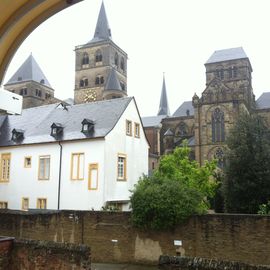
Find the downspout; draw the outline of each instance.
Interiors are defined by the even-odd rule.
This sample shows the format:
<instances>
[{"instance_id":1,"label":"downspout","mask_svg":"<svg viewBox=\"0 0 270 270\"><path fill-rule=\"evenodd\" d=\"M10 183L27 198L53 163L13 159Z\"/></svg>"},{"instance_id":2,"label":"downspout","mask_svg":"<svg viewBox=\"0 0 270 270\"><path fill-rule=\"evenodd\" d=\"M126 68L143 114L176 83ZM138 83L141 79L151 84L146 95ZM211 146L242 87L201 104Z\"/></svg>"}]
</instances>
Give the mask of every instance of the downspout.
<instances>
[{"instance_id":1,"label":"downspout","mask_svg":"<svg viewBox=\"0 0 270 270\"><path fill-rule=\"evenodd\" d=\"M199 136L199 165L202 166L201 150L201 119L200 108L198 105L198 116L199 120L198 118L199 130L198 134Z\"/></svg>"},{"instance_id":2,"label":"downspout","mask_svg":"<svg viewBox=\"0 0 270 270\"><path fill-rule=\"evenodd\" d=\"M58 203L57 210L60 210L60 202L61 186L61 179L62 163L62 146L61 141L59 141L60 151L60 155L59 170L59 174L58 189Z\"/></svg>"}]
</instances>

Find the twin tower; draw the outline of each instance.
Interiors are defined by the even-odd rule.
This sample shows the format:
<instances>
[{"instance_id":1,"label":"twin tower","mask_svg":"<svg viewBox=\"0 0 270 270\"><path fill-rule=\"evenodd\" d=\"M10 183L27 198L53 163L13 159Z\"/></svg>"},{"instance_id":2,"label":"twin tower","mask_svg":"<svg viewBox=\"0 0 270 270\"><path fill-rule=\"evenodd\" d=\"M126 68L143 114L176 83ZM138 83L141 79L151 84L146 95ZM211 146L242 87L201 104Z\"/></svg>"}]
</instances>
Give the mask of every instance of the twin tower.
<instances>
[{"instance_id":1,"label":"twin tower","mask_svg":"<svg viewBox=\"0 0 270 270\"><path fill-rule=\"evenodd\" d=\"M127 54L113 42L110 28L108 22L103 2L102 2L95 30L94 36L87 44L76 46L75 51L76 58L75 62L75 76L74 103L77 104L95 101L104 100L123 97L127 96ZM54 91L44 74L31 54L22 65L15 73L8 82L4 85L5 89L23 96L23 108L35 107L60 101L54 97Z\"/></svg>"}]
</instances>

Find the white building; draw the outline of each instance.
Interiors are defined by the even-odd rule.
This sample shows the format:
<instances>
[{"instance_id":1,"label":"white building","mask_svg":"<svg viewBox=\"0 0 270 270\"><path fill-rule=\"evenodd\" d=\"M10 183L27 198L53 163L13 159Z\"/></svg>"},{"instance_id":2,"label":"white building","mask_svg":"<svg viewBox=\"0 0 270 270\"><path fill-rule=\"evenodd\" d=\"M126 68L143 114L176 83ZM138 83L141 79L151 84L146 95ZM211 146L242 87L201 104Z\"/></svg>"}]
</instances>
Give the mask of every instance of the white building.
<instances>
[{"instance_id":1,"label":"white building","mask_svg":"<svg viewBox=\"0 0 270 270\"><path fill-rule=\"evenodd\" d=\"M113 205L124 210L129 210L129 203L130 191L142 175L148 173L148 144L143 130L140 116L134 98L129 97L69 106L55 104L22 110L22 115L10 115L0 116L0 155L1 159L0 176L0 208L19 209L32 209L37 208L56 209L99 210L103 207Z\"/></svg>"}]
</instances>

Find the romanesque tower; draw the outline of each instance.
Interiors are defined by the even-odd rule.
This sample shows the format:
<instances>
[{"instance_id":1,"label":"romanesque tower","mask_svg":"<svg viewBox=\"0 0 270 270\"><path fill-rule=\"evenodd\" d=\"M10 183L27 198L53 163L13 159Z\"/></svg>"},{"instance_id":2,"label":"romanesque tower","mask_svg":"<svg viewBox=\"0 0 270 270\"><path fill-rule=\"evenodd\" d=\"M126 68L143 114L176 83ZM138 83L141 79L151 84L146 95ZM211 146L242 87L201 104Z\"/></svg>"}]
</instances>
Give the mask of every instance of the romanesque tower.
<instances>
[{"instance_id":1,"label":"romanesque tower","mask_svg":"<svg viewBox=\"0 0 270 270\"><path fill-rule=\"evenodd\" d=\"M23 96L23 109L33 107L39 106L52 103L55 103L59 101L58 99L54 98L54 91L46 77L38 64L34 58L31 54L3 87L7 90Z\"/></svg>"},{"instance_id":2,"label":"romanesque tower","mask_svg":"<svg viewBox=\"0 0 270 270\"><path fill-rule=\"evenodd\" d=\"M246 111L251 112L255 107L255 103L251 79L252 68L248 57L242 47L223 50L215 51L205 64L206 70L206 87L200 98L195 94L193 98L195 130L195 155L198 162L202 164L204 160L209 160L213 158L218 159L221 168L223 165L223 156L226 146L226 136L233 125L237 117L241 111Z\"/></svg>"},{"instance_id":3,"label":"romanesque tower","mask_svg":"<svg viewBox=\"0 0 270 270\"><path fill-rule=\"evenodd\" d=\"M95 30L94 36L87 44L75 47L76 60L74 102L76 104L107 99L117 98L127 96L127 54L113 42L103 2L102 2Z\"/></svg>"}]
</instances>

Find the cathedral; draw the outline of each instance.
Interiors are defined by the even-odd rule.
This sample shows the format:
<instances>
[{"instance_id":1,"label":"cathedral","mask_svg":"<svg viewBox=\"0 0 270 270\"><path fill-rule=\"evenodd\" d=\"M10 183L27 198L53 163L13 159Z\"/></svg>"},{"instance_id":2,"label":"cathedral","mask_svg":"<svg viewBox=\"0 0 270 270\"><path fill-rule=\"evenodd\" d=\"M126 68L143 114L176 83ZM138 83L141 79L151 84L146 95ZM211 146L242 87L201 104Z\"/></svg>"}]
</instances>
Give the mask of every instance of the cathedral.
<instances>
[{"instance_id":1,"label":"cathedral","mask_svg":"<svg viewBox=\"0 0 270 270\"><path fill-rule=\"evenodd\" d=\"M165 78L163 82L159 108L157 116L145 117L143 119L144 128L150 143L149 166L150 170L155 168L161 155L172 152L174 148L181 145L183 140L187 140L189 146L192 150L191 157L196 160L202 165L205 160L217 159L219 167L223 168L224 162L224 153L226 146L226 137L241 112L256 113L264 117L269 127L270 125L270 92L263 93L256 101L253 91L252 84L252 67L250 61L242 47L233 48L215 51L210 57L205 64L206 74L206 86L200 97L195 93L191 101L184 101L172 115L170 115L166 92Z\"/></svg>"},{"instance_id":2,"label":"cathedral","mask_svg":"<svg viewBox=\"0 0 270 270\"><path fill-rule=\"evenodd\" d=\"M163 81L159 107L157 115L142 118L145 133L150 146L149 153L149 172L157 167L160 156L172 152L174 148L181 145L185 139L192 150L190 156L202 165L205 160L216 158L220 167L223 166L224 153L226 146L226 137L240 112L245 111L262 115L270 126L270 93L263 93L256 101L252 86L252 67L249 59L242 47L215 51L205 63L206 85L201 95L194 94L192 100L183 102L171 116L168 104L165 77ZM77 104L119 98L127 96L127 53L114 43L103 3L102 2L96 25L93 38L85 44L75 47L75 82L73 103ZM23 96L23 108L29 108L59 102L54 96L55 91L50 84L32 55L31 54L4 86L8 90Z\"/></svg>"}]
</instances>

